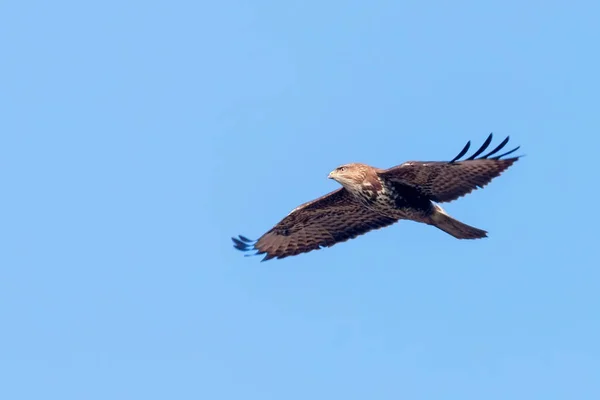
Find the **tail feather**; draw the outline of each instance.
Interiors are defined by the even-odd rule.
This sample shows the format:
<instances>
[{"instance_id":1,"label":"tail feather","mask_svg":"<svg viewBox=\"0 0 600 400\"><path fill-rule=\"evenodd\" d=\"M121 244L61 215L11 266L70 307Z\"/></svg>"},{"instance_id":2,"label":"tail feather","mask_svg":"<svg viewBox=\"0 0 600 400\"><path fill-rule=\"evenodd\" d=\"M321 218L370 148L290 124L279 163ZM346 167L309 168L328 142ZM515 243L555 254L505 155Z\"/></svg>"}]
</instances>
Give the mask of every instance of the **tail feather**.
<instances>
[{"instance_id":1,"label":"tail feather","mask_svg":"<svg viewBox=\"0 0 600 400\"><path fill-rule=\"evenodd\" d=\"M431 217L431 224L445 232L459 239L478 239L487 237L487 232L483 230L465 224L451 217L439 206L435 205L436 209Z\"/></svg>"}]
</instances>

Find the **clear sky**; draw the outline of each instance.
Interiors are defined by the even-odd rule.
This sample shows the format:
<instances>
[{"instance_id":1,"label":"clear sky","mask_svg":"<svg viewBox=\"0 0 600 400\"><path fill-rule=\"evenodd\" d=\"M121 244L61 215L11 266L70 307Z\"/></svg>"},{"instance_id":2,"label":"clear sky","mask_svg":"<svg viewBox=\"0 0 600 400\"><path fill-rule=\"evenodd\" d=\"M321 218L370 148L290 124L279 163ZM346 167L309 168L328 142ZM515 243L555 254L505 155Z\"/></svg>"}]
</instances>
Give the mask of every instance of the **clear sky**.
<instances>
[{"instance_id":1,"label":"clear sky","mask_svg":"<svg viewBox=\"0 0 600 400\"><path fill-rule=\"evenodd\" d=\"M597 191L600 120L600 3L589 1L370 1L59 1L2 1L0 14L0 399L462 399L600 399L600 275ZM433 228L407 221L322 251L265 263L234 250L230 237L240 233L256 239L296 206L339 187L326 174L342 163L360 161L384 168L410 160L449 160L470 140L478 146L493 131L496 144L508 134L527 156L486 188L445 206L450 215L490 232L487 240L461 242Z\"/></svg>"}]
</instances>

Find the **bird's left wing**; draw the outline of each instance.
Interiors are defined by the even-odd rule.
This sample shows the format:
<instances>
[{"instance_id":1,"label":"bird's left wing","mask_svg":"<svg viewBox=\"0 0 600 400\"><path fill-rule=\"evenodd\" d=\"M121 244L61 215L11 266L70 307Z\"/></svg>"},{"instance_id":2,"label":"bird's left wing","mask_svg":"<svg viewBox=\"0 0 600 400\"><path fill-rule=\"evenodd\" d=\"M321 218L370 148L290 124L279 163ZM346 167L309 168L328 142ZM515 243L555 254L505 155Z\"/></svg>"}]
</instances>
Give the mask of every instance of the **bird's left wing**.
<instances>
[{"instance_id":1,"label":"bird's left wing","mask_svg":"<svg viewBox=\"0 0 600 400\"><path fill-rule=\"evenodd\" d=\"M501 158L515 152L519 147L497 156L493 156L498 152L508 143L509 136L490 152L478 158L477 157L487 149L492 139L491 133L482 146L472 155L464 161L458 160L465 155L470 146L470 141L452 161L446 162L407 162L379 173L380 177L396 184L408 186L413 188L423 195L436 202L449 202L467 194L476 189L483 187L517 161L519 157Z\"/></svg>"},{"instance_id":2,"label":"bird's left wing","mask_svg":"<svg viewBox=\"0 0 600 400\"><path fill-rule=\"evenodd\" d=\"M266 254L262 261L274 258L283 258L318 249L322 247L329 247L333 245L356 237L374 229L378 229L392 224L398 220L385 217L366 208L356 201L346 189L342 188L298 207L255 242L241 235L237 238L232 238L235 248L244 251L256 251L256 254Z\"/></svg>"}]
</instances>

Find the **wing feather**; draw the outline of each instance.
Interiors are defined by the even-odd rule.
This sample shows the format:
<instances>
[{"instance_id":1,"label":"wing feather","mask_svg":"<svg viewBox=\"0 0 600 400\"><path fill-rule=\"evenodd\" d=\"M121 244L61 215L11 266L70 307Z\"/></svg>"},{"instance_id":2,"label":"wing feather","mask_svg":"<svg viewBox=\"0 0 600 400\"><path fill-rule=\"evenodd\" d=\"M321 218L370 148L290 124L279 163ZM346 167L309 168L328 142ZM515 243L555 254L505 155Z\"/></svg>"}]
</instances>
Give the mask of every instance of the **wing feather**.
<instances>
[{"instance_id":1,"label":"wing feather","mask_svg":"<svg viewBox=\"0 0 600 400\"><path fill-rule=\"evenodd\" d=\"M366 208L356 201L346 189L341 188L326 195L298 207L256 241L251 240L241 235L236 238L232 238L235 248L244 251L255 251L255 254L265 254L263 261L275 258L283 258L331 246L351 239L375 229L379 229L397 222L397 219L385 217Z\"/></svg>"},{"instance_id":2,"label":"wing feather","mask_svg":"<svg viewBox=\"0 0 600 400\"><path fill-rule=\"evenodd\" d=\"M490 158L489 157L499 152L509 142L509 137L503 140L495 149L481 157L475 158L487 149L493 139L491 133L482 146L470 157L463 161L458 160L467 153L470 142L451 162L408 162L381 172L380 177L398 185L412 187L432 200L440 203L452 201L488 184L493 179L498 176L520 158L518 157L502 159L506 155L512 154L518 147L503 154Z\"/></svg>"}]
</instances>

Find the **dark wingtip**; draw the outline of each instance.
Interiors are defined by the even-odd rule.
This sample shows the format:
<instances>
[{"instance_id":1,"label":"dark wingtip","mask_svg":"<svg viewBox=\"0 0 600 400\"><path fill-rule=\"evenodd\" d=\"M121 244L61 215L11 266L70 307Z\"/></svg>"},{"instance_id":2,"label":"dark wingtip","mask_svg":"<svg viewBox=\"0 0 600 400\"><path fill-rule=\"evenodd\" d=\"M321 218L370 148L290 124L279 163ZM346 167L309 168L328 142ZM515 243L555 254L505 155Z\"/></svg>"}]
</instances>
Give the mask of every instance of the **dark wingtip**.
<instances>
[{"instance_id":1,"label":"dark wingtip","mask_svg":"<svg viewBox=\"0 0 600 400\"><path fill-rule=\"evenodd\" d=\"M497 160L498 160L505 156L506 156L515 152L516 151L521 147L519 146L515 148L498 156L491 158Z\"/></svg>"},{"instance_id":2,"label":"dark wingtip","mask_svg":"<svg viewBox=\"0 0 600 400\"><path fill-rule=\"evenodd\" d=\"M472 156L466 159L468 160L473 160L487 148L491 142L493 137L493 133L490 133L486 140L485 141L482 145L476 152L471 155Z\"/></svg>"},{"instance_id":3,"label":"dark wingtip","mask_svg":"<svg viewBox=\"0 0 600 400\"><path fill-rule=\"evenodd\" d=\"M484 151L485 151L492 141L493 134L491 132L483 144L475 153L465 160L466 161L480 159L489 159L498 160L518 150L521 147L519 146L513 149L498 156L490 157L498 152L505 147L508 142L509 142L510 136L507 136L498 146L488 153L478 158L477 157ZM465 155L469 148L470 140L465 147L458 156L448 163L453 163L459 160L463 156Z\"/></svg>"},{"instance_id":4,"label":"dark wingtip","mask_svg":"<svg viewBox=\"0 0 600 400\"><path fill-rule=\"evenodd\" d=\"M254 243L255 241L256 240L249 239L246 237L242 235L238 235L239 238L243 241L247 243Z\"/></svg>"},{"instance_id":5,"label":"dark wingtip","mask_svg":"<svg viewBox=\"0 0 600 400\"><path fill-rule=\"evenodd\" d=\"M508 142L510 138L510 136L507 136L498 146L488 153L481 157L483 159L485 159L496 153L504 147Z\"/></svg>"},{"instance_id":6,"label":"dark wingtip","mask_svg":"<svg viewBox=\"0 0 600 400\"><path fill-rule=\"evenodd\" d=\"M241 251L250 251L255 249L253 245L257 242L256 241L249 239L241 235L238 235L238 238L233 237L231 238L234 244L235 248Z\"/></svg>"},{"instance_id":7,"label":"dark wingtip","mask_svg":"<svg viewBox=\"0 0 600 400\"><path fill-rule=\"evenodd\" d=\"M243 252L254 252L252 253L246 254L243 256L248 257L260 255L266 253L263 251L259 251L255 246L257 240L253 240L246 237L242 235L238 235L238 237L233 237L231 238L234 244L234 248ZM275 257L271 255L267 254L261 261L266 261Z\"/></svg>"},{"instance_id":8,"label":"dark wingtip","mask_svg":"<svg viewBox=\"0 0 600 400\"><path fill-rule=\"evenodd\" d=\"M472 142L468 141L464 148L459 153L456 157L449 162L449 163L453 163L460 159L461 157L465 155L468 150L469 150L471 143Z\"/></svg>"},{"instance_id":9,"label":"dark wingtip","mask_svg":"<svg viewBox=\"0 0 600 400\"><path fill-rule=\"evenodd\" d=\"M261 262L269 261L270 260L276 257L274 256L276 255L269 254L267 253L261 260Z\"/></svg>"}]
</instances>

